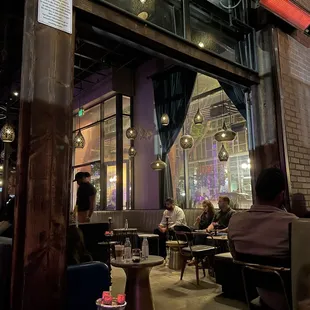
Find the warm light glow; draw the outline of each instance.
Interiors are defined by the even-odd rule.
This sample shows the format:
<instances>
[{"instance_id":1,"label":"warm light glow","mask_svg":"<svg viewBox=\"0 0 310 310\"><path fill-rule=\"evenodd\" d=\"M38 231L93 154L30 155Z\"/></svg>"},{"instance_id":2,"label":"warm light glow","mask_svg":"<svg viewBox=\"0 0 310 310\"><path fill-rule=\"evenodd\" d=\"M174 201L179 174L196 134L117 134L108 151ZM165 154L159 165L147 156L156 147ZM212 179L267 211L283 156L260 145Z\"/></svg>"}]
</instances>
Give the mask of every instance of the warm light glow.
<instances>
[{"instance_id":1,"label":"warm light glow","mask_svg":"<svg viewBox=\"0 0 310 310\"><path fill-rule=\"evenodd\" d=\"M198 45L200 48L204 48L204 43L203 42L199 42Z\"/></svg>"},{"instance_id":2,"label":"warm light glow","mask_svg":"<svg viewBox=\"0 0 310 310\"><path fill-rule=\"evenodd\" d=\"M157 168L159 165L159 163L156 163Z\"/></svg>"},{"instance_id":3,"label":"warm light glow","mask_svg":"<svg viewBox=\"0 0 310 310\"><path fill-rule=\"evenodd\" d=\"M225 133L221 133L223 134L221 135L223 138L227 136L226 135Z\"/></svg>"},{"instance_id":4,"label":"warm light glow","mask_svg":"<svg viewBox=\"0 0 310 310\"><path fill-rule=\"evenodd\" d=\"M185 139L184 142L187 143L188 141L188 139Z\"/></svg>"},{"instance_id":5,"label":"warm light glow","mask_svg":"<svg viewBox=\"0 0 310 310\"><path fill-rule=\"evenodd\" d=\"M146 0L140 0L141 3L144 4L146 3Z\"/></svg>"},{"instance_id":6,"label":"warm light glow","mask_svg":"<svg viewBox=\"0 0 310 310\"><path fill-rule=\"evenodd\" d=\"M13 95L17 97L19 94L18 92L13 92Z\"/></svg>"},{"instance_id":7,"label":"warm light glow","mask_svg":"<svg viewBox=\"0 0 310 310\"><path fill-rule=\"evenodd\" d=\"M247 169L248 165L247 163L242 163L241 168L243 169Z\"/></svg>"},{"instance_id":8,"label":"warm light glow","mask_svg":"<svg viewBox=\"0 0 310 310\"><path fill-rule=\"evenodd\" d=\"M140 18L144 20L148 19L149 15L147 12L144 11L138 14L139 19Z\"/></svg>"},{"instance_id":9,"label":"warm light glow","mask_svg":"<svg viewBox=\"0 0 310 310\"><path fill-rule=\"evenodd\" d=\"M0 165L0 171L4 170L3 169L3 165Z\"/></svg>"},{"instance_id":10,"label":"warm light glow","mask_svg":"<svg viewBox=\"0 0 310 310\"><path fill-rule=\"evenodd\" d=\"M4 185L3 184L3 181L1 179L0 181L0 186Z\"/></svg>"},{"instance_id":11,"label":"warm light glow","mask_svg":"<svg viewBox=\"0 0 310 310\"><path fill-rule=\"evenodd\" d=\"M268 10L277 15L284 20L291 24L295 27L301 29L305 31L310 25L310 13L309 13L301 8L299 6L288 0L260 0L260 4Z\"/></svg>"}]
</instances>

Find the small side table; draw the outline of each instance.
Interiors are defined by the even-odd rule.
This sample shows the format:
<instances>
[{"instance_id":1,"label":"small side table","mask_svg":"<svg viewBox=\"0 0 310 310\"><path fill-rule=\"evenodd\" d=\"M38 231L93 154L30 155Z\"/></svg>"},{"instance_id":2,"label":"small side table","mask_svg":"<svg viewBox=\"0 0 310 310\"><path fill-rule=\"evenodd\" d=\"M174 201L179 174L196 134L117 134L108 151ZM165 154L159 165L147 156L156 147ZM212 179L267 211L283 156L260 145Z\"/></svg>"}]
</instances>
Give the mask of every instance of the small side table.
<instances>
[{"instance_id":1,"label":"small side table","mask_svg":"<svg viewBox=\"0 0 310 310\"><path fill-rule=\"evenodd\" d=\"M149 276L152 267L163 264L164 258L157 256L150 255L148 259L137 263L123 261L119 262L113 259L110 264L115 267L123 268L127 276L125 293L126 295L127 305L126 310L154 310L154 307L151 289L150 285Z\"/></svg>"},{"instance_id":2,"label":"small side table","mask_svg":"<svg viewBox=\"0 0 310 310\"><path fill-rule=\"evenodd\" d=\"M168 246L170 250L169 253L169 266L168 264L169 269L176 270L180 270L182 267L182 259L180 251L180 249L186 246L187 246L187 242L183 241L167 241L166 244L167 248Z\"/></svg>"}]
</instances>

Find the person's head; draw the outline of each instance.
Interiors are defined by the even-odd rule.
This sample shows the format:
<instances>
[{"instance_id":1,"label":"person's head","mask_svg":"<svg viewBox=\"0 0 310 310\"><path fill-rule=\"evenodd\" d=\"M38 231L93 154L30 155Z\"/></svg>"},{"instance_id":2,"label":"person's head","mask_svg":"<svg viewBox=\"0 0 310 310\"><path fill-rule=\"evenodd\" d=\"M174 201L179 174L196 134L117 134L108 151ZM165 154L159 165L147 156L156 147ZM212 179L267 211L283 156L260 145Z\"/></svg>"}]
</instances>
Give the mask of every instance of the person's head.
<instances>
[{"instance_id":1,"label":"person's head","mask_svg":"<svg viewBox=\"0 0 310 310\"><path fill-rule=\"evenodd\" d=\"M167 198L165 202L165 205L166 209L170 211L171 209L172 211L175 205L175 203L174 199L170 198Z\"/></svg>"},{"instance_id":2,"label":"person's head","mask_svg":"<svg viewBox=\"0 0 310 310\"><path fill-rule=\"evenodd\" d=\"M210 215L214 215L215 213L214 207L212 203L210 203L212 202L208 200L204 200L202 203L202 206L204 213L209 213Z\"/></svg>"},{"instance_id":3,"label":"person's head","mask_svg":"<svg viewBox=\"0 0 310 310\"><path fill-rule=\"evenodd\" d=\"M80 172L76 173L76 174L73 182L77 182L78 186L79 185L84 182L86 181L86 177L84 172Z\"/></svg>"},{"instance_id":4,"label":"person's head","mask_svg":"<svg viewBox=\"0 0 310 310\"><path fill-rule=\"evenodd\" d=\"M73 225L70 225L68 229L67 236L67 259L69 264L79 264L82 262L82 258L87 252L85 246L83 233L80 229Z\"/></svg>"},{"instance_id":5,"label":"person's head","mask_svg":"<svg viewBox=\"0 0 310 310\"><path fill-rule=\"evenodd\" d=\"M84 172L85 178L86 181L89 182L91 181L91 174L88 172Z\"/></svg>"},{"instance_id":6,"label":"person's head","mask_svg":"<svg viewBox=\"0 0 310 310\"><path fill-rule=\"evenodd\" d=\"M230 204L230 200L229 197L225 196L220 196L218 200L219 209L224 212L228 210Z\"/></svg>"},{"instance_id":7,"label":"person's head","mask_svg":"<svg viewBox=\"0 0 310 310\"><path fill-rule=\"evenodd\" d=\"M281 208L284 202L284 196L286 185L285 177L283 173L280 169L276 168L269 168L262 171L259 175L255 187L257 199L259 204L265 205L269 205L274 206L278 208Z\"/></svg>"}]
</instances>

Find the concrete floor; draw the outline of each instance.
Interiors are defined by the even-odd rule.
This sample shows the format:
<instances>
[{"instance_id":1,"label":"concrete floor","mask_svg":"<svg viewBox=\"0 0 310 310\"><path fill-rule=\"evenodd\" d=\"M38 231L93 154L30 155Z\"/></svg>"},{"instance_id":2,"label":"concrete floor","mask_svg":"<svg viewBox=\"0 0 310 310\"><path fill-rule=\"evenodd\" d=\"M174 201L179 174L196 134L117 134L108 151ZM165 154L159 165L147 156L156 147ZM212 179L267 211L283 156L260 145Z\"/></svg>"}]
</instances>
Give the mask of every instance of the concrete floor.
<instances>
[{"instance_id":1,"label":"concrete floor","mask_svg":"<svg viewBox=\"0 0 310 310\"><path fill-rule=\"evenodd\" d=\"M194 310L220 310L247 309L246 305L238 301L228 299L221 296L221 286L217 285L210 277L201 278L200 286L197 286L193 267L187 267L182 281L180 281L180 271L173 271L162 265L152 269L150 278L154 302L156 310L183 310L187 309ZM118 268L113 267L112 272L112 282L113 280L112 291L113 295L120 293L124 293L126 276L123 270ZM203 276L201 270L200 275Z\"/></svg>"}]
</instances>

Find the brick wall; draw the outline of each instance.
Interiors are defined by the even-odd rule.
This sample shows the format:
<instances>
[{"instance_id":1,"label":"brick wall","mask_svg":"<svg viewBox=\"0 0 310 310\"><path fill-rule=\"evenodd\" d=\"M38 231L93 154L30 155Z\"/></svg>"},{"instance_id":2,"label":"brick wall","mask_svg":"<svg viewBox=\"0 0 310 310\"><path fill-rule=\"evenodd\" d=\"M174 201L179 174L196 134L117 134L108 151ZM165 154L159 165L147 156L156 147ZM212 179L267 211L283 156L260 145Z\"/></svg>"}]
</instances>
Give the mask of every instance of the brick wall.
<instances>
[{"instance_id":1,"label":"brick wall","mask_svg":"<svg viewBox=\"0 0 310 310\"><path fill-rule=\"evenodd\" d=\"M310 1L308 0L295 0L295 2L301 6L302 6L308 10L310 10Z\"/></svg>"},{"instance_id":2,"label":"brick wall","mask_svg":"<svg viewBox=\"0 0 310 310\"><path fill-rule=\"evenodd\" d=\"M299 200L298 204L305 198L306 205L310 207L310 47L310 39L303 35L297 34L300 39L278 31L278 35L280 62L280 80L282 92L284 119L284 124L285 128L291 186L291 195Z\"/></svg>"}]
</instances>

